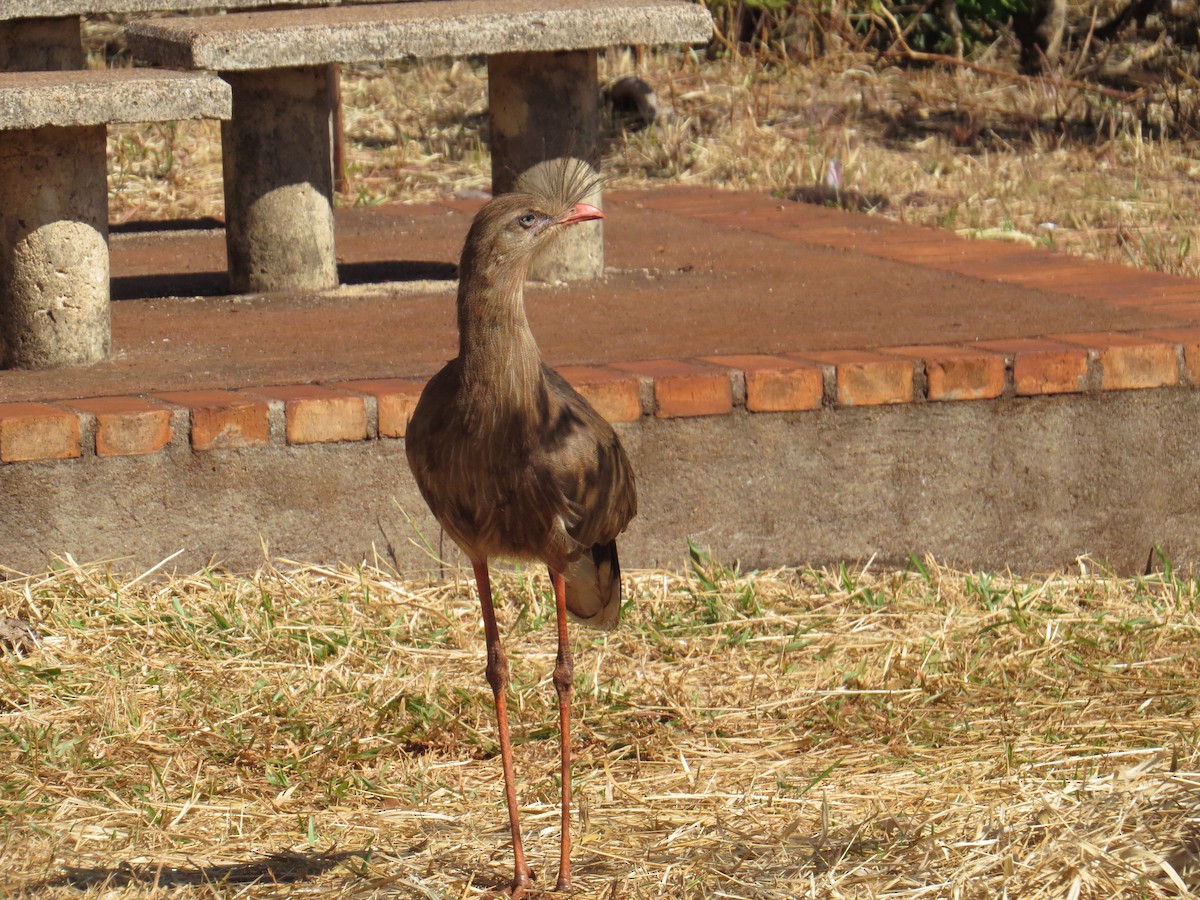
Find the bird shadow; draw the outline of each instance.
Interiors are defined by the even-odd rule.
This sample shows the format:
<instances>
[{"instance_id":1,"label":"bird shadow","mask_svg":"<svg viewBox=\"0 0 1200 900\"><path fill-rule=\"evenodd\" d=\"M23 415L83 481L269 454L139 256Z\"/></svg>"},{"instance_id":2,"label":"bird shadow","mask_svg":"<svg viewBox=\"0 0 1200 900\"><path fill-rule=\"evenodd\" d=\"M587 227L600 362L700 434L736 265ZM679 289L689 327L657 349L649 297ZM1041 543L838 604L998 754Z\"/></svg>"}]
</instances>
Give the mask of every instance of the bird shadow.
<instances>
[{"instance_id":1,"label":"bird shadow","mask_svg":"<svg viewBox=\"0 0 1200 900\"><path fill-rule=\"evenodd\" d=\"M316 852L278 851L223 863L182 865L148 862L134 864L124 860L109 866L63 865L55 876L22 886L20 896L35 896L71 888L81 892L97 889L106 890L126 887L156 890L196 887L221 888L245 887L255 885L300 885L341 866L354 878L364 875L352 861L361 860L363 869L377 856L373 847L351 850ZM484 869L465 867L457 868L461 878L487 890L486 897L505 898L512 873L510 868L497 866ZM525 900L549 900L563 897L562 893L552 890L553 871L534 873L535 882L525 895ZM601 859L577 863L574 867L575 876L615 876L616 870L611 861Z\"/></svg>"},{"instance_id":2,"label":"bird shadow","mask_svg":"<svg viewBox=\"0 0 1200 900\"><path fill-rule=\"evenodd\" d=\"M361 849L348 851L304 853L281 851L242 861L207 865L178 866L148 863L136 865L123 861L113 866L84 867L66 865L60 875L27 887L24 893L31 894L65 888L72 888L82 891L97 887L110 888L132 886L155 888L172 888L207 885L296 884L309 880L354 858L366 859L370 850Z\"/></svg>"}]
</instances>

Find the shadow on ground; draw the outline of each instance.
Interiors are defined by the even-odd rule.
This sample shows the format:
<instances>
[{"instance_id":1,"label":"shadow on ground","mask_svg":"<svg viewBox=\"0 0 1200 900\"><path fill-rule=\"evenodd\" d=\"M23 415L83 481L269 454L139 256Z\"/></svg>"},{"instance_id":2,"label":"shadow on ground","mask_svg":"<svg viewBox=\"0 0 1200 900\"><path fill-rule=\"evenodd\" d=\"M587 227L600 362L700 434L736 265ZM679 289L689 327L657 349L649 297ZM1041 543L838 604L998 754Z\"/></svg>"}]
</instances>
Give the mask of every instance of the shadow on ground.
<instances>
[{"instance_id":1,"label":"shadow on ground","mask_svg":"<svg viewBox=\"0 0 1200 900\"><path fill-rule=\"evenodd\" d=\"M133 864L123 861L111 867L87 867L65 866L61 875L26 887L27 894L67 887L83 890L99 886L106 888L133 886L163 888L205 885L244 885L257 883L294 884L314 878L355 858L366 859L370 851L360 850L319 853L278 852L249 860L208 865L172 866L161 864Z\"/></svg>"},{"instance_id":2,"label":"shadow on ground","mask_svg":"<svg viewBox=\"0 0 1200 900\"><path fill-rule=\"evenodd\" d=\"M225 271L170 273L114 277L111 281L110 294L112 300L133 300L166 297L206 297L223 296L230 293L228 277ZM441 261L415 260L398 260L348 263L338 265L339 281L340 285L356 285L435 280L454 280L457 276L457 268L454 264Z\"/></svg>"}]
</instances>

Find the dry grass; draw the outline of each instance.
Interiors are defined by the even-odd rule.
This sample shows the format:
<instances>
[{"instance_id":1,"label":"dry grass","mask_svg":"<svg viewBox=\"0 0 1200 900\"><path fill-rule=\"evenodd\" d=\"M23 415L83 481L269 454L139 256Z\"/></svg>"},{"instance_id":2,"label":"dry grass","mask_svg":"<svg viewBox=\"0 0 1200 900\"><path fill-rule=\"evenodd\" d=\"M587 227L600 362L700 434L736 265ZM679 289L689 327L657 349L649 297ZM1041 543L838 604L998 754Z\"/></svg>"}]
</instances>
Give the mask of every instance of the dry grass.
<instances>
[{"instance_id":1,"label":"dry grass","mask_svg":"<svg viewBox=\"0 0 1200 900\"><path fill-rule=\"evenodd\" d=\"M688 574L634 573L624 627L609 635L577 630L577 872L581 896L610 898L981 897L1175 897L1200 891L1200 756L1196 686L1200 674L1200 584L1170 574L1131 581L1090 573L1031 582L943 571L930 562L888 573L780 571L741 576L700 556ZM467 582L419 584L368 568L334 570L281 564L244 577L212 571L166 580L116 578L98 567L62 566L55 574L0 582L0 611L34 620L44 635L41 648L25 659L0 659L0 852L6 896L478 897L507 878L508 846L477 605ZM512 664L518 771L531 859L546 880L558 840L552 610L543 578L516 573L498 579Z\"/></svg>"}]
</instances>

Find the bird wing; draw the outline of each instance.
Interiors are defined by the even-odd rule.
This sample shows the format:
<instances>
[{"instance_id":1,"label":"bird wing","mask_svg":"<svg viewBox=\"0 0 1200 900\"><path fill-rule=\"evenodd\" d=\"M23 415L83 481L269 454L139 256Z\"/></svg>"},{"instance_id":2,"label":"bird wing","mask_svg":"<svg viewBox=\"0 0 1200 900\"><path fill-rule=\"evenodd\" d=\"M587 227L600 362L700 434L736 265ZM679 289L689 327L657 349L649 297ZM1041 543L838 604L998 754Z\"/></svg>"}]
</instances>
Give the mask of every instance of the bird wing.
<instances>
[{"instance_id":1,"label":"bird wing","mask_svg":"<svg viewBox=\"0 0 1200 900\"><path fill-rule=\"evenodd\" d=\"M415 481L438 522L471 559L480 561L494 556L553 559L562 564L579 549L558 523L572 520L571 507L552 475L526 417L503 414L495 404L471 403L464 388L461 363L456 358L427 384L406 431L406 451Z\"/></svg>"},{"instance_id":2,"label":"bird wing","mask_svg":"<svg viewBox=\"0 0 1200 900\"><path fill-rule=\"evenodd\" d=\"M543 366L547 398L543 447L549 475L569 513L563 523L570 552L564 570L567 608L575 619L593 627L608 629L618 624L621 608L621 584L616 539L636 513L636 486L632 468L614 429L557 372Z\"/></svg>"},{"instance_id":3,"label":"bird wing","mask_svg":"<svg viewBox=\"0 0 1200 900\"><path fill-rule=\"evenodd\" d=\"M566 531L583 549L610 542L622 532L636 513L636 487L634 473L618 437L609 423L560 375L548 367L543 367L549 398L547 422L543 447L550 473L570 512Z\"/></svg>"}]
</instances>

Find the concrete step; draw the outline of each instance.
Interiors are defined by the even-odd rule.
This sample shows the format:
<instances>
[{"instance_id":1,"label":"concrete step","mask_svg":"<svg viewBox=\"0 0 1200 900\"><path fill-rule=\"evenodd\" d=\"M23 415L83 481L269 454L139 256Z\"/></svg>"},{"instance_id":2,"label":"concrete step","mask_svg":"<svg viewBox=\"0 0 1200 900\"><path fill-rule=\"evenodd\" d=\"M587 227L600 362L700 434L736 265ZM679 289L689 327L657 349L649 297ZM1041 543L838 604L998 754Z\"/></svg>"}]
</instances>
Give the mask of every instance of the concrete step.
<instances>
[{"instance_id":1,"label":"concrete step","mask_svg":"<svg viewBox=\"0 0 1200 900\"><path fill-rule=\"evenodd\" d=\"M642 509L621 548L628 566L676 564L690 539L753 566L931 553L952 564L1037 570L1065 566L1085 555L1124 571L1141 570L1156 544L1182 565L1200 552L1200 424L1200 282L758 196L708 190L660 189L608 197L607 276L599 282L529 290L529 317L547 360L567 372L618 425L638 472ZM151 565L182 548L175 564L255 565L265 553L312 560L353 560L375 553L404 569L429 568L433 554L455 561L416 493L403 458L403 423L421 383L455 352L452 267L478 200L449 200L437 205L343 210L338 221L340 290L268 296L223 296L223 236L219 228L124 230L112 239L114 355L101 365L69 370L0 372L0 493L7 501L0 564L30 570L65 552L79 559L125 558L130 567Z\"/></svg>"}]
</instances>

